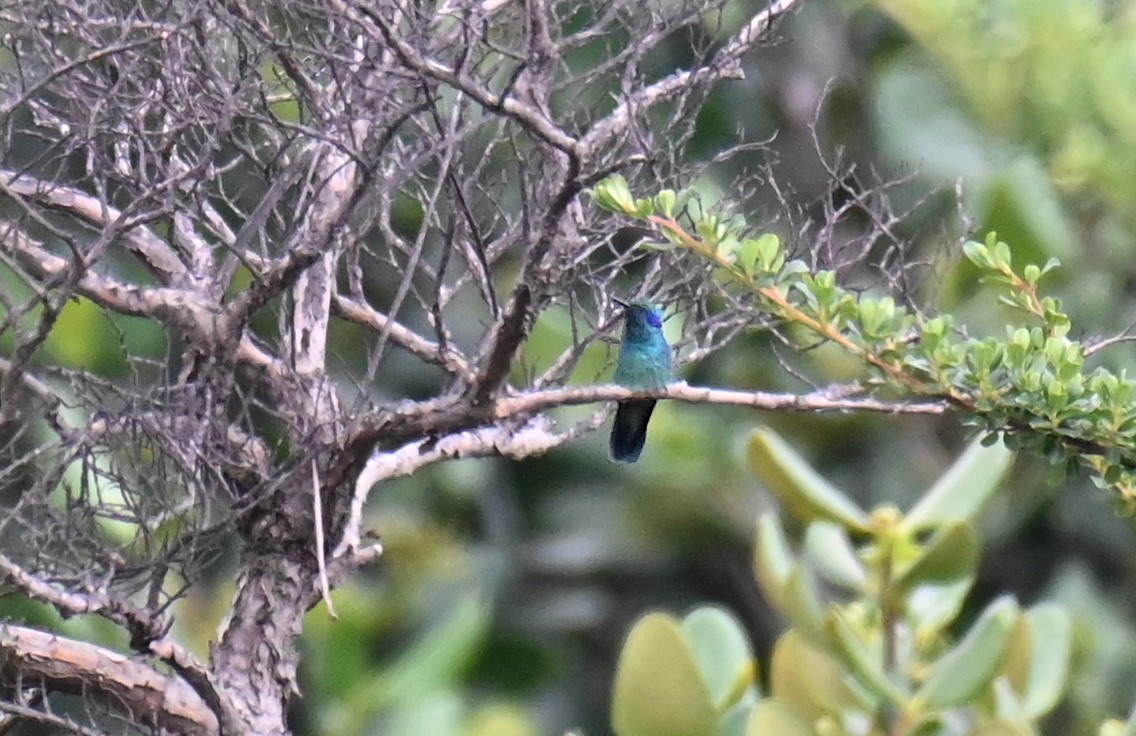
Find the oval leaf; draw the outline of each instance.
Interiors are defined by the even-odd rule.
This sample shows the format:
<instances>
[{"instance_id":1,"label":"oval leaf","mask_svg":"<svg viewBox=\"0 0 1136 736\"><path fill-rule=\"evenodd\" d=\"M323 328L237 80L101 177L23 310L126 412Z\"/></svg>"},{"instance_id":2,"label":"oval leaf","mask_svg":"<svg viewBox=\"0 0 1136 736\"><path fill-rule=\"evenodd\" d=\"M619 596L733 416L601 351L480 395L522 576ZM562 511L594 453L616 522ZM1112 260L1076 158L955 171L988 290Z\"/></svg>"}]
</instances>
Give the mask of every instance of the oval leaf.
<instances>
[{"instance_id":1,"label":"oval leaf","mask_svg":"<svg viewBox=\"0 0 1136 736\"><path fill-rule=\"evenodd\" d=\"M757 679L753 653L743 628L734 616L723 609L715 607L703 607L691 612L682 622L681 629L701 671L703 681L718 712L723 712L739 700Z\"/></svg>"},{"instance_id":2,"label":"oval leaf","mask_svg":"<svg viewBox=\"0 0 1136 736\"><path fill-rule=\"evenodd\" d=\"M784 586L795 562L781 523L777 515L772 512L766 512L758 519L755 547L754 572L762 590L775 607L783 611L785 607Z\"/></svg>"},{"instance_id":3,"label":"oval leaf","mask_svg":"<svg viewBox=\"0 0 1136 736\"><path fill-rule=\"evenodd\" d=\"M934 635L948 626L956 619L974 582L973 576L952 583L937 585L925 584L917 587L910 592L906 600L906 612L916 626L916 637L921 640L930 640Z\"/></svg>"},{"instance_id":4,"label":"oval leaf","mask_svg":"<svg viewBox=\"0 0 1136 736\"><path fill-rule=\"evenodd\" d=\"M751 713L745 736L813 736L813 731L794 716L792 712L778 702L770 700L765 700L758 704Z\"/></svg>"},{"instance_id":5,"label":"oval leaf","mask_svg":"<svg viewBox=\"0 0 1136 736\"><path fill-rule=\"evenodd\" d=\"M930 674L915 696L930 710L938 710L968 702L982 692L998 673L1005 658L1019 613L1017 603L1010 597L1006 596L996 600L988 606L963 639L933 665Z\"/></svg>"},{"instance_id":6,"label":"oval leaf","mask_svg":"<svg viewBox=\"0 0 1136 736\"><path fill-rule=\"evenodd\" d=\"M828 630L843 661L857 681L870 692L894 705L902 705L908 697L897 684L891 681L885 673L881 665L883 658L881 651L874 651L864 643L845 619L836 611L832 611L828 618Z\"/></svg>"},{"instance_id":7,"label":"oval leaf","mask_svg":"<svg viewBox=\"0 0 1136 736\"><path fill-rule=\"evenodd\" d=\"M812 644L797 630L788 630L775 644L770 665L770 684L772 697L805 722L812 723L824 715L835 715L848 710L866 710L869 705L850 683L847 671L840 661L824 650ZM776 729L764 733L779 734ZM768 702L764 700L758 707Z\"/></svg>"},{"instance_id":8,"label":"oval leaf","mask_svg":"<svg viewBox=\"0 0 1136 736\"><path fill-rule=\"evenodd\" d=\"M819 596L815 579L810 569L804 565L796 564L785 581L784 594L784 613L801 633L815 640L822 640L824 636L824 607Z\"/></svg>"},{"instance_id":9,"label":"oval leaf","mask_svg":"<svg viewBox=\"0 0 1136 736\"><path fill-rule=\"evenodd\" d=\"M894 583L896 594L903 595L921 584L949 584L968 578L974 574L978 557L978 536L967 522L956 521L947 524L934 535L909 567L898 575Z\"/></svg>"},{"instance_id":10,"label":"oval leaf","mask_svg":"<svg viewBox=\"0 0 1136 736\"><path fill-rule=\"evenodd\" d=\"M902 523L907 530L914 531L937 527L949 521L969 520L979 511L1000 484L1012 462L1014 454L1000 442L984 447L981 438L975 440L959 458L922 497L905 517Z\"/></svg>"},{"instance_id":11,"label":"oval leaf","mask_svg":"<svg viewBox=\"0 0 1136 736\"><path fill-rule=\"evenodd\" d=\"M1007 659L1005 671L1013 687L1021 696L1025 715L1032 719L1040 718L1053 709L1064 694L1071 650L1072 628L1068 614L1055 604L1040 604L1028 610L1019 620Z\"/></svg>"},{"instance_id":12,"label":"oval leaf","mask_svg":"<svg viewBox=\"0 0 1136 736\"><path fill-rule=\"evenodd\" d=\"M750 467L759 480L772 492L791 514L805 523L820 519L831 520L857 531L868 531L868 516L860 507L817 473L780 437L766 427L752 432L748 445L747 456Z\"/></svg>"},{"instance_id":13,"label":"oval leaf","mask_svg":"<svg viewBox=\"0 0 1136 736\"><path fill-rule=\"evenodd\" d=\"M693 654L685 642L679 625L673 618L661 613L651 613L639 620L632 629L620 655L613 694L612 727L617 736L713 736L716 728L717 715Z\"/></svg>"},{"instance_id":14,"label":"oval leaf","mask_svg":"<svg viewBox=\"0 0 1136 736\"><path fill-rule=\"evenodd\" d=\"M862 590L867 583L867 573L844 528L831 522L819 521L809 525L806 531L804 545L808 560L821 577L831 582L852 590Z\"/></svg>"}]
</instances>

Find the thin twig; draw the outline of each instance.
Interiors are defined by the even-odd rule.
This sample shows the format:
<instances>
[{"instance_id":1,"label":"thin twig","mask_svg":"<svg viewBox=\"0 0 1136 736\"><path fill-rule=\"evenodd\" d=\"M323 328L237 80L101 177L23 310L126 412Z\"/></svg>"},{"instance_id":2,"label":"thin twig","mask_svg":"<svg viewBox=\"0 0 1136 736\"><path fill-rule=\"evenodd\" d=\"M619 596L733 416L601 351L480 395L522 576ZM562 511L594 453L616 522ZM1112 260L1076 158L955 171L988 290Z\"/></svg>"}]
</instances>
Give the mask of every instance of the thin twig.
<instances>
[{"instance_id":1,"label":"thin twig","mask_svg":"<svg viewBox=\"0 0 1136 736\"><path fill-rule=\"evenodd\" d=\"M316 461L312 459L311 464L312 479L316 553L321 591L321 595L326 605L329 617L334 620L338 618L330 594L325 555L325 535L322 506L321 485Z\"/></svg>"}]
</instances>

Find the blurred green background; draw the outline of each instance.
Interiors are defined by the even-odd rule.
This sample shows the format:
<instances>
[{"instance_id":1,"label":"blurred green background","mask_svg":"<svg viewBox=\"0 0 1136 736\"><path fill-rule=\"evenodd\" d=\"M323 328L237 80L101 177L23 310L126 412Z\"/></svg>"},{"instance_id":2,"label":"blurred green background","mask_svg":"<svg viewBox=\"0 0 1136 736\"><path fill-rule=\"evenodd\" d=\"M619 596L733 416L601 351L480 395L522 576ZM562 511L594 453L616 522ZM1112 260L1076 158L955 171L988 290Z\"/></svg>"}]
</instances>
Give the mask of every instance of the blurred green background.
<instances>
[{"instance_id":1,"label":"blurred green background","mask_svg":"<svg viewBox=\"0 0 1136 736\"><path fill-rule=\"evenodd\" d=\"M662 405L656 413L644 458L632 467L607 462L604 432L530 461L479 460L448 463L377 489L368 510L369 525L383 540L386 556L334 593L337 622L320 607L308 614L302 646L301 697L294 701L294 731L315 736L457 734L471 736L609 732L609 698L618 649L633 620L653 608L683 613L698 603L720 603L744 621L763 660L782 624L758 592L751 570L753 523L773 502L745 468L741 446L758 421L773 427L818 469L869 507L888 501L903 507L948 466L970 437L953 418L769 415L734 408ZM723 84L702 111L689 154L706 157L737 142L773 138L765 152L734 159L698 185L730 202L729 183L744 170L766 166L789 204L808 217L834 198L827 160L866 186L903 179L888 193L902 217L892 226L911 263L926 262L914 299L953 314L974 334L1003 334L1004 315L990 309L972 270L960 264L959 237L994 230L1012 246L1018 264L1058 256L1064 265L1049 284L1078 324L1093 325L1092 337L1118 334L1136 319L1136 73L1136 3L1116 0L882 0L875 2L806 2L777 28L776 42L749 58L746 80ZM1128 713L1136 693L1136 532L1084 478L1065 479L1034 459L1019 457L1008 484L981 517L983 559L974 608L1005 591L1026 603L1054 599L1075 616L1074 686L1050 722L1050 733L1088 733L1105 717ZM162 352L162 336L76 301L53 332L49 348L59 363L114 373L125 370L122 352ZM690 383L780 391L808 390L779 366L780 344L757 332L685 371ZM220 583L196 589L179 610L177 632L203 655L230 594ZM553 313L544 318L524 356L528 364L547 365L570 337L567 317ZM433 390L416 363L394 359L383 370L385 395L418 397ZM857 377L845 358L820 351L796 359L821 384ZM778 219L780 205L763 185L751 200L735 204L755 221ZM603 380L614 356L596 349L578 374ZM1116 368L1130 364L1135 349L1123 342L1093 358ZM335 330L332 351L350 357L351 328ZM72 621L63 629L97 637L89 622Z\"/></svg>"}]
</instances>

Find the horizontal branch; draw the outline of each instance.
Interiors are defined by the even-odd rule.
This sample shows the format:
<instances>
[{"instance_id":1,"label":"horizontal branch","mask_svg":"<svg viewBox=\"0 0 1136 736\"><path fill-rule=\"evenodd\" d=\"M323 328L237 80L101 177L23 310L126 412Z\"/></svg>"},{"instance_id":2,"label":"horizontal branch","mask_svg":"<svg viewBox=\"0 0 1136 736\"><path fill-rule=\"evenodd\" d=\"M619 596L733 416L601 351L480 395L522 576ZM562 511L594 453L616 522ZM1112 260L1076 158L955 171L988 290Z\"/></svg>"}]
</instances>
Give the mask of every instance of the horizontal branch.
<instances>
[{"instance_id":1,"label":"horizontal branch","mask_svg":"<svg viewBox=\"0 0 1136 736\"><path fill-rule=\"evenodd\" d=\"M863 390L857 385L844 385L800 395L757 391L752 392L692 386L676 382L660 390L636 391L617 385L565 387L530 391L500 398L484 406L467 396L452 396L424 402L408 402L362 419L352 432L339 461L325 477L325 487L333 487L358 474L370 460L385 453L375 453L375 448L486 428L499 432L509 430L500 423L532 416L555 407L642 398L668 399L682 402L742 406L771 411L907 414L938 415L946 413L953 405L945 399L930 397L923 401L893 401L854 396ZM521 445L513 444L507 452L489 452L490 445L482 443L488 454L521 458L538 452L519 452ZM383 471L375 475L376 482L389 476Z\"/></svg>"},{"instance_id":2,"label":"horizontal branch","mask_svg":"<svg viewBox=\"0 0 1136 736\"><path fill-rule=\"evenodd\" d=\"M18 195L30 198L51 208L71 215L94 226L105 228L119 221L123 216L121 212L98 198L72 187L38 179L26 173L7 169L0 169L0 189L11 195ZM186 268L172 248L154 232L144 225L136 225L122 232L122 240L127 248L137 255L157 277L167 284L173 279L185 275Z\"/></svg>"},{"instance_id":3,"label":"horizontal branch","mask_svg":"<svg viewBox=\"0 0 1136 736\"><path fill-rule=\"evenodd\" d=\"M21 626L0 623L0 675L6 685L41 686L53 691L102 695L113 707L123 709L135 720L156 725L164 731L195 736L213 736L219 733L218 721L214 713L190 686L180 679L163 675L147 665L116 652L84 642L62 637Z\"/></svg>"},{"instance_id":4,"label":"horizontal branch","mask_svg":"<svg viewBox=\"0 0 1136 736\"><path fill-rule=\"evenodd\" d=\"M859 387L838 386L806 394L793 394L735 390L694 386L675 382L664 389L649 391L636 391L617 385L566 387L535 391L500 398L494 405L494 417L501 419L538 412L552 407L641 398L667 399L681 402L743 406L766 410L810 412L865 412L895 414L944 414L950 406L945 400L918 402L889 401L872 398L849 397L849 392Z\"/></svg>"},{"instance_id":5,"label":"horizontal branch","mask_svg":"<svg viewBox=\"0 0 1136 736\"><path fill-rule=\"evenodd\" d=\"M63 616L85 614L98 615L124 628L129 632L132 644L141 652L154 654L185 677L184 684L191 686L195 697L200 699L218 713L228 713L229 704L212 682L205 666L186 650L166 637L168 623L129 602L95 593L69 590L33 575L4 554L0 554L0 581L18 589L30 598L49 604Z\"/></svg>"},{"instance_id":6,"label":"horizontal branch","mask_svg":"<svg viewBox=\"0 0 1136 736\"><path fill-rule=\"evenodd\" d=\"M208 335L212 333L216 310L198 294L188 289L173 287L141 287L86 269L77 280L77 289L80 294L99 304L124 315L149 317L161 322L177 326L194 336ZM74 261L55 255L12 222L0 222L0 251L12 253L34 278L46 281L56 278L77 266Z\"/></svg>"},{"instance_id":7,"label":"horizontal branch","mask_svg":"<svg viewBox=\"0 0 1136 736\"><path fill-rule=\"evenodd\" d=\"M542 454L598 427L607 415L602 410L565 432L557 433L550 418L534 415L555 407L640 398L656 398L691 403L743 406L773 411L909 414L939 415L951 408L946 400L915 402L890 401L849 395L861 391L859 386L836 386L804 395L730 390L675 383L657 391L635 391L619 385L580 386L537 390L497 399L488 416L476 418L470 405L457 401L414 406L362 431L356 439L371 448L399 437L421 437L394 450L373 452L359 468L345 531L332 556L337 558L360 547L362 508L372 488L383 481L412 474L425 466L450 459L494 456L518 459ZM486 422L481 426L469 427L472 422Z\"/></svg>"},{"instance_id":8,"label":"horizontal branch","mask_svg":"<svg viewBox=\"0 0 1136 736\"><path fill-rule=\"evenodd\" d=\"M564 432L555 432L551 421L542 417L533 418L521 424L497 425L456 432L440 438L426 438L412 442L392 451L373 454L362 469L356 480L349 517L342 537L333 553L334 559L359 549L362 541L360 532L363 506L372 488L382 481L411 475L429 465L452 459L498 456L519 459L542 454L593 430L601 424L606 415L599 411L595 415Z\"/></svg>"}]
</instances>

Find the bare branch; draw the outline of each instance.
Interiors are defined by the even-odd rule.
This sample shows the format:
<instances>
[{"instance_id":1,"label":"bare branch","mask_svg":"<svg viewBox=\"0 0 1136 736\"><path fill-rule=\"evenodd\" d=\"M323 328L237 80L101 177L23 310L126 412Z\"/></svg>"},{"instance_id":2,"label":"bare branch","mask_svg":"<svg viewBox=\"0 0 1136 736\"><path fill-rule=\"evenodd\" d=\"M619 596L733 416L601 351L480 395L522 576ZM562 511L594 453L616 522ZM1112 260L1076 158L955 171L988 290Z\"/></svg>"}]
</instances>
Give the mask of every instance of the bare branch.
<instances>
[{"instance_id":1,"label":"bare branch","mask_svg":"<svg viewBox=\"0 0 1136 736\"><path fill-rule=\"evenodd\" d=\"M109 227L120 222L124 216L121 211L75 188L41 180L28 173L0 168L0 190L11 196L21 195L42 202L52 208L74 216L87 223L99 227ZM177 283L177 279L186 274L186 268L172 249L144 225L136 225L123 232L123 242L165 283Z\"/></svg>"},{"instance_id":2,"label":"bare branch","mask_svg":"<svg viewBox=\"0 0 1136 736\"><path fill-rule=\"evenodd\" d=\"M367 305L337 293L332 304L336 314L368 328L379 334L387 333L393 342L427 362L442 367L449 372L466 381L472 380L473 375L467 360L450 345L444 346L424 338Z\"/></svg>"},{"instance_id":3,"label":"bare branch","mask_svg":"<svg viewBox=\"0 0 1136 736\"><path fill-rule=\"evenodd\" d=\"M497 456L519 459L544 453L595 429L606 417L606 412L597 412L590 420L580 423L566 432L556 433L550 420L544 417L536 417L520 423L490 426L448 435L439 439L423 439L404 446L395 451L376 454L369 459L357 478L348 520L342 537L332 556L337 558L356 551L361 545L361 529L363 507L372 488L382 481L410 475L429 465L452 459Z\"/></svg>"},{"instance_id":4,"label":"bare branch","mask_svg":"<svg viewBox=\"0 0 1136 736\"><path fill-rule=\"evenodd\" d=\"M118 653L86 643L11 624L0 624L0 674L8 684L41 685L51 690L78 693L100 693L111 707L122 709L133 718L174 732L204 736L214 736L219 733L218 719L195 691L180 679L160 674L148 666ZM19 714L46 721L45 714L20 710ZM12 705L4 704L0 709L15 712Z\"/></svg>"},{"instance_id":5,"label":"bare branch","mask_svg":"<svg viewBox=\"0 0 1136 736\"><path fill-rule=\"evenodd\" d=\"M849 391L861 392L859 387L836 386L808 394L780 394L756 391L751 392L673 384L664 390L645 392L633 391L617 385L604 386L568 387L529 392L515 397L503 397L494 404L494 415L501 419L525 415L551 407L638 398L668 399L688 403L743 406L772 411L795 411L813 413L838 412L864 412L894 414L942 414L950 408L945 400L922 402L892 402L869 398L848 398Z\"/></svg>"},{"instance_id":6,"label":"bare branch","mask_svg":"<svg viewBox=\"0 0 1136 736\"><path fill-rule=\"evenodd\" d=\"M106 307L125 315L145 316L179 326L194 335L209 334L215 311L194 292L174 287L154 287L144 288L86 270L78 277L77 286L79 293ZM1 223L0 228L0 250L15 255L29 272L42 279L48 280L69 272L74 266L73 262L53 254L43 245L36 242L12 223Z\"/></svg>"},{"instance_id":7,"label":"bare branch","mask_svg":"<svg viewBox=\"0 0 1136 736\"><path fill-rule=\"evenodd\" d=\"M133 645L143 651L152 652L183 674L199 696L218 713L226 713L230 707L226 699L217 689L205 667L183 648L167 639L168 623L156 619L147 612L126 601L117 600L95 591L71 591L33 576L6 556L0 553L0 572L5 582L17 588L31 598L50 604L64 615L93 614L101 616L123 627L130 632ZM6 629L0 625L0 641Z\"/></svg>"},{"instance_id":8,"label":"bare branch","mask_svg":"<svg viewBox=\"0 0 1136 736\"><path fill-rule=\"evenodd\" d=\"M522 394L499 398L493 405L491 423L483 427L446 434L442 437L417 440L390 452L384 451L371 455L357 475L345 532L332 555L336 558L356 549L361 543L360 529L363 507L373 487L383 481L412 474L425 466L449 459L495 455L517 459L542 454L579 436L595 430L607 418L607 411L598 411L589 419L562 433L555 432L552 420L539 412L564 406L640 398L667 399L687 403L742 406L771 411L795 411L811 413L862 412L893 414L935 415L944 414L951 407L946 400L919 402L895 402L854 396L864 391L859 385L836 385L807 394L783 394L741 391L692 386L678 382L658 391L634 391L618 385L601 385L531 390ZM434 411L387 418L390 425L398 424L407 434L446 432L457 428L461 425L441 418L453 415L452 406L440 405Z\"/></svg>"},{"instance_id":9,"label":"bare branch","mask_svg":"<svg viewBox=\"0 0 1136 736\"><path fill-rule=\"evenodd\" d=\"M556 126L541 111L510 96L498 96L474 81L442 63L424 57L411 46L396 36L389 25L369 6L358 4L349 6L337 1L333 5L344 10L351 8L364 16L369 22L376 37L380 37L393 48L406 66L419 72L430 78L444 83L467 94L488 110L498 111L513 118L540 139L574 158L585 157L590 149Z\"/></svg>"},{"instance_id":10,"label":"bare branch","mask_svg":"<svg viewBox=\"0 0 1136 736\"><path fill-rule=\"evenodd\" d=\"M723 79L741 77L739 63L765 36L776 18L790 11L801 0L775 0L764 10L755 14L714 57L709 64L690 70L679 71L657 82L635 91L602 120L593 125L580 143L584 150L598 150L623 133L633 120L643 116L648 110L685 89L705 87Z\"/></svg>"},{"instance_id":11,"label":"bare branch","mask_svg":"<svg viewBox=\"0 0 1136 736\"><path fill-rule=\"evenodd\" d=\"M18 726L21 721L39 723L59 729L66 733L72 733L78 736L106 736L104 731L91 728L79 724L68 718L48 712L39 710L31 706L0 700L0 712L6 713L9 717L0 723L2 736L6 736L12 727Z\"/></svg>"}]
</instances>

